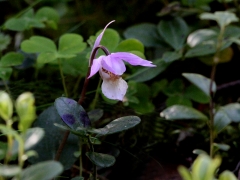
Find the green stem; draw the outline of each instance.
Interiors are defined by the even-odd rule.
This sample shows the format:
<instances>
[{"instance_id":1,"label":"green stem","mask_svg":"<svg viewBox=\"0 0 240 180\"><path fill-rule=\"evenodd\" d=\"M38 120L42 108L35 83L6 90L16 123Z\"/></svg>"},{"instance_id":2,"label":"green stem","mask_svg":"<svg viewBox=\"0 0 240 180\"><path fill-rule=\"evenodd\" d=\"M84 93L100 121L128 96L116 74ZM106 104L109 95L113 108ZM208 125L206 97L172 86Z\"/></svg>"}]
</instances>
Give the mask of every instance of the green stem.
<instances>
[{"instance_id":1,"label":"green stem","mask_svg":"<svg viewBox=\"0 0 240 180\"><path fill-rule=\"evenodd\" d=\"M12 154L11 153L13 145L13 136L10 134L8 134L7 137L8 144L8 148L4 163L7 164L8 164L9 160L10 161ZM11 129L12 125L12 120L10 119L11 120L7 120L6 124L7 128Z\"/></svg>"},{"instance_id":2,"label":"green stem","mask_svg":"<svg viewBox=\"0 0 240 180\"><path fill-rule=\"evenodd\" d=\"M102 81L100 78L98 84L94 99L93 100L93 101L90 106L90 109L95 109L95 107L99 97L99 93L100 87Z\"/></svg>"},{"instance_id":3,"label":"green stem","mask_svg":"<svg viewBox=\"0 0 240 180\"><path fill-rule=\"evenodd\" d=\"M209 94L210 94L209 111L209 115L210 119L209 123L210 137L210 157L214 158L213 157L214 153L214 141L215 137L214 126L214 114L215 116L214 109L215 108L214 101L214 97L213 86L215 78L217 64L219 63L219 57L222 46L223 37L225 29L225 27L221 27L220 30L216 47L216 52L213 58L213 63L214 63L212 67L210 79Z\"/></svg>"},{"instance_id":4,"label":"green stem","mask_svg":"<svg viewBox=\"0 0 240 180\"><path fill-rule=\"evenodd\" d=\"M67 86L66 88L65 78L62 70L61 59L58 59L59 68L62 81L62 83L64 90L65 96L68 97Z\"/></svg>"},{"instance_id":5,"label":"green stem","mask_svg":"<svg viewBox=\"0 0 240 180\"><path fill-rule=\"evenodd\" d=\"M76 97L77 95L77 91L82 78L82 77L80 74L79 77L78 77L73 89L73 94L74 96L72 97Z\"/></svg>"},{"instance_id":6,"label":"green stem","mask_svg":"<svg viewBox=\"0 0 240 180\"><path fill-rule=\"evenodd\" d=\"M93 163L92 162L93 166L93 180L97 180L97 168L95 164ZM91 144L90 136L88 136L88 141L91 153L92 152L94 152L94 147L92 143Z\"/></svg>"},{"instance_id":7,"label":"green stem","mask_svg":"<svg viewBox=\"0 0 240 180\"><path fill-rule=\"evenodd\" d=\"M79 162L79 174L82 178L83 167L82 160L82 141L80 137L79 139L79 149L80 153Z\"/></svg>"}]
</instances>

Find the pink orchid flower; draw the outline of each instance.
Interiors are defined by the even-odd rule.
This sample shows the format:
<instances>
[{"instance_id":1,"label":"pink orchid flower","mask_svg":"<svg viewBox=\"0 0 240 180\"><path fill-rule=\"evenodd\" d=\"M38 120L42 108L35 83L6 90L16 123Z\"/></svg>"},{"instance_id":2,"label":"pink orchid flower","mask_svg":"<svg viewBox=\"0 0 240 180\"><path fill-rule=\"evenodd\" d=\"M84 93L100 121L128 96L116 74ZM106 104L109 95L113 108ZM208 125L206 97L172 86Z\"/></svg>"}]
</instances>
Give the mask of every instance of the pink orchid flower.
<instances>
[{"instance_id":1,"label":"pink orchid flower","mask_svg":"<svg viewBox=\"0 0 240 180\"><path fill-rule=\"evenodd\" d=\"M143 66L154 67L157 65L153 65L151 61L145 60L131 53L125 52L116 52L105 56L101 56L96 59L94 59L91 68L90 74L88 78L92 77L95 74L99 71L99 73L103 81L101 88L103 93L107 98L122 101L126 93L128 86L126 81L122 79L121 75L126 71L126 69L125 65L123 61L124 61L134 66L139 66L137 65ZM104 32L108 26L109 25L115 21L111 21L111 22L107 24L103 30L99 35L96 40L94 44L93 49L91 53L91 57L95 48L99 46Z\"/></svg>"}]
</instances>

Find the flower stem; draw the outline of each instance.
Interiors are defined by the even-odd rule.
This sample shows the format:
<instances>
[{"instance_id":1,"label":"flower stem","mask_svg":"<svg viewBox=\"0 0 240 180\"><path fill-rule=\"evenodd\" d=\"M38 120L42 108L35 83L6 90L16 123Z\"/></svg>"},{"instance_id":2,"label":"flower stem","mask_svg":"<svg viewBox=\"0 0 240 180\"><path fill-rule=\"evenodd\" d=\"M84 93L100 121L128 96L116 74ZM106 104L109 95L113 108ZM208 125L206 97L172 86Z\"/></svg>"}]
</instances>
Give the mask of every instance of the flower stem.
<instances>
[{"instance_id":1,"label":"flower stem","mask_svg":"<svg viewBox=\"0 0 240 180\"><path fill-rule=\"evenodd\" d=\"M96 104L99 96L99 91L102 80L100 78L99 81L95 95L94 99L90 106L90 109L95 109Z\"/></svg>"},{"instance_id":2,"label":"flower stem","mask_svg":"<svg viewBox=\"0 0 240 180\"><path fill-rule=\"evenodd\" d=\"M62 81L62 83L64 90L65 96L68 97L68 94L66 85L64 75L62 70L61 59L58 59L59 68Z\"/></svg>"},{"instance_id":3,"label":"flower stem","mask_svg":"<svg viewBox=\"0 0 240 180\"><path fill-rule=\"evenodd\" d=\"M79 175L82 176L83 167L82 162L82 141L80 137L79 139L79 149L80 153L79 160Z\"/></svg>"}]
</instances>

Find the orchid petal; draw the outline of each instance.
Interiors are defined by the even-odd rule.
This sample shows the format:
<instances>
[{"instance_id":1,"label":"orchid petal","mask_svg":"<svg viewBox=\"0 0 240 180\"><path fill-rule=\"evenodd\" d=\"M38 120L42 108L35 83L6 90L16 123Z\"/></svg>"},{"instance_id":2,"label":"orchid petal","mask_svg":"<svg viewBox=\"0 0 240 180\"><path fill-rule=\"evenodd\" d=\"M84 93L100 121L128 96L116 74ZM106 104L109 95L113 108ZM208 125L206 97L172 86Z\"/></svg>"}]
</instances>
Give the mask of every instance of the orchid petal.
<instances>
[{"instance_id":1,"label":"orchid petal","mask_svg":"<svg viewBox=\"0 0 240 180\"><path fill-rule=\"evenodd\" d=\"M128 86L125 80L124 80L120 77L117 79L113 80L103 79L102 88L102 92L107 98L117 100L123 101L123 99L126 93Z\"/></svg>"},{"instance_id":2,"label":"orchid petal","mask_svg":"<svg viewBox=\"0 0 240 180\"><path fill-rule=\"evenodd\" d=\"M114 19L113 21L109 22L105 27L103 30L96 39L93 47L91 52L91 56L89 57L91 57L94 50L97 46L99 46L100 43L103 35L106 29L109 25L115 21Z\"/></svg>"},{"instance_id":3,"label":"orchid petal","mask_svg":"<svg viewBox=\"0 0 240 180\"><path fill-rule=\"evenodd\" d=\"M117 60L123 60L134 66L141 65L141 66L156 67L156 65L153 65L151 61L145 60L131 53L123 52L119 52L115 53L112 53L111 55L112 59Z\"/></svg>"},{"instance_id":4,"label":"orchid petal","mask_svg":"<svg viewBox=\"0 0 240 180\"><path fill-rule=\"evenodd\" d=\"M101 65L102 59L106 56L101 56L98 58L93 60L93 63L92 63L90 75L87 77L90 78L91 77L98 72L101 67Z\"/></svg>"},{"instance_id":5,"label":"orchid petal","mask_svg":"<svg viewBox=\"0 0 240 180\"><path fill-rule=\"evenodd\" d=\"M115 74L116 75L122 75L126 70L126 69L125 65L123 61L118 59L114 59L111 55L111 54L103 58L102 65L103 68Z\"/></svg>"}]
</instances>

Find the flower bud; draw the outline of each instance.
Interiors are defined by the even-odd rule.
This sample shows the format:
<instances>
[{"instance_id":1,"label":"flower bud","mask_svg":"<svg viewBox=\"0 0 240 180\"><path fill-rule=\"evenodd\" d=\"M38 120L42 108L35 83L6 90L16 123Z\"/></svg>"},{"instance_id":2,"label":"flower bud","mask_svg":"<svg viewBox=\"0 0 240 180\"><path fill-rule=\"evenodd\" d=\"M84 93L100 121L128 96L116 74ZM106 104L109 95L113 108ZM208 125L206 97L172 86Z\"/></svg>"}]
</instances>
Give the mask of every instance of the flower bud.
<instances>
[{"instance_id":1,"label":"flower bud","mask_svg":"<svg viewBox=\"0 0 240 180\"><path fill-rule=\"evenodd\" d=\"M0 91L0 113L1 119L2 117L5 121L9 120L12 116L13 112L13 105L10 97L6 92L2 91Z\"/></svg>"}]
</instances>

